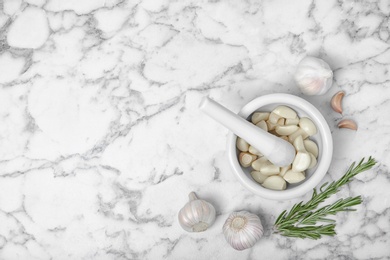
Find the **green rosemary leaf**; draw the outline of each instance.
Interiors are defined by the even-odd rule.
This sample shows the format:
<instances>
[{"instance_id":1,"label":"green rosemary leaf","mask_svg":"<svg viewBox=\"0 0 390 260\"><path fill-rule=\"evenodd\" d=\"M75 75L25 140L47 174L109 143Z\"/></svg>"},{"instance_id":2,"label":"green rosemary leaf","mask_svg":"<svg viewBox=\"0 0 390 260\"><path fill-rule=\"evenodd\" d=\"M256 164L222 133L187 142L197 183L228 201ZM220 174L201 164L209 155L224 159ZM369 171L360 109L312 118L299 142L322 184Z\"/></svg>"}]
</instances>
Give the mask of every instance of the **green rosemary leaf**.
<instances>
[{"instance_id":1,"label":"green rosemary leaf","mask_svg":"<svg viewBox=\"0 0 390 260\"><path fill-rule=\"evenodd\" d=\"M332 195L338 192L340 187L352 181L353 177L360 173L371 169L377 162L370 156L367 162L364 163L364 157L358 164L352 163L345 174L338 180L330 183L325 183L319 188L319 192L314 188L311 199L305 203L302 201L294 205L289 211L285 210L279 215L274 224L276 232L284 236L291 237L317 239L321 238L323 235L332 236L336 235L335 228L335 220L330 219L326 216L334 215L343 211L356 211L352 207L361 204L362 200L361 196L342 198L331 204L317 209L318 205L323 202ZM325 225L318 225L318 223L332 223Z\"/></svg>"}]
</instances>

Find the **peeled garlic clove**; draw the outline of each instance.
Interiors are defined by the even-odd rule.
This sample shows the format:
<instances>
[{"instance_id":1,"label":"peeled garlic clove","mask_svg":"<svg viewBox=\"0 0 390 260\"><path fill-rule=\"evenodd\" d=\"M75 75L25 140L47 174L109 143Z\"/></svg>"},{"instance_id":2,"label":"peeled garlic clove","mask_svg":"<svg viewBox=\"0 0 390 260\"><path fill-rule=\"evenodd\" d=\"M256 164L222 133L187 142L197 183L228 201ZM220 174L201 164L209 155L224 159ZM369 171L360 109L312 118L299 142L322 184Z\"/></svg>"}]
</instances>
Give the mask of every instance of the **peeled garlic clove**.
<instances>
[{"instance_id":1,"label":"peeled garlic clove","mask_svg":"<svg viewBox=\"0 0 390 260\"><path fill-rule=\"evenodd\" d=\"M252 171L251 174L252 178L257 182L261 184L270 176L266 175L265 175L258 171Z\"/></svg>"},{"instance_id":2,"label":"peeled garlic clove","mask_svg":"<svg viewBox=\"0 0 390 260\"><path fill-rule=\"evenodd\" d=\"M311 162L308 168L309 169L311 169L315 167L317 163L316 157L311 153L309 153L311 160Z\"/></svg>"},{"instance_id":3,"label":"peeled garlic clove","mask_svg":"<svg viewBox=\"0 0 390 260\"><path fill-rule=\"evenodd\" d=\"M284 118L281 118L277 121L277 125L282 126L285 124L285 119Z\"/></svg>"},{"instance_id":4,"label":"peeled garlic clove","mask_svg":"<svg viewBox=\"0 0 390 260\"><path fill-rule=\"evenodd\" d=\"M297 67L294 77L296 82L302 93L309 95L320 95L325 94L329 90L332 85L333 79L333 73L328 64L324 61L320 59L313 57L306 57L301 60Z\"/></svg>"},{"instance_id":5,"label":"peeled garlic clove","mask_svg":"<svg viewBox=\"0 0 390 260\"><path fill-rule=\"evenodd\" d=\"M285 121L285 125L298 125L299 121L299 117L295 117L297 118L287 118Z\"/></svg>"},{"instance_id":6,"label":"peeled garlic clove","mask_svg":"<svg viewBox=\"0 0 390 260\"><path fill-rule=\"evenodd\" d=\"M293 142L294 148L295 146L296 151L306 151L303 140L302 136L301 135L296 138L295 139Z\"/></svg>"},{"instance_id":7,"label":"peeled garlic clove","mask_svg":"<svg viewBox=\"0 0 390 260\"><path fill-rule=\"evenodd\" d=\"M269 133L274 135L278 137L282 136L280 135L276 132L276 128L273 130L269 131Z\"/></svg>"},{"instance_id":8,"label":"peeled garlic clove","mask_svg":"<svg viewBox=\"0 0 390 260\"><path fill-rule=\"evenodd\" d=\"M258 216L253 214L246 211L240 211L231 213L225 222L223 226L223 232L226 240L234 249L239 250L243 250L254 246L256 242L260 240L263 235L263 227L260 220Z\"/></svg>"},{"instance_id":9,"label":"peeled garlic clove","mask_svg":"<svg viewBox=\"0 0 390 260\"><path fill-rule=\"evenodd\" d=\"M268 120L269 114L271 113L267 112L255 112L252 116L251 118L252 122L252 123L256 125L259 122L263 120Z\"/></svg>"},{"instance_id":10,"label":"peeled garlic clove","mask_svg":"<svg viewBox=\"0 0 390 260\"><path fill-rule=\"evenodd\" d=\"M289 135L293 133L298 130L298 126L294 125L290 125L288 126L276 126L275 131L280 135Z\"/></svg>"},{"instance_id":11,"label":"peeled garlic clove","mask_svg":"<svg viewBox=\"0 0 390 260\"><path fill-rule=\"evenodd\" d=\"M216 214L215 208L211 204L206 201L198 199L195 193L191 192L189 196L190 201L179 211L178 218L180 224L183 229L189 232L201 232L206 230L210 226L214 223Z\"/></svg>"},{"instance_id":12,"label":"peeled garlic clove","mask_svg":"<svg viewBox=\"0 0 390 260\"><path fill-rule=\"evenodd\" d=\"M239 148L237 149L243 152L247 152L249 148L249 144L243 139L239 137L237 137L236 143L236 147Z\"/></svg>"},{"instance_id":13,"label":"peeled garlic clove","mask_svg":"<svg viewBox=\"0 0 390 260\"><path fill-rule=\"evenodd\" d=\"M286 141L289 141L288 136L281 136L280 138Z\"/></svg>"},{"instance_id":14,"label":"peeled garlic clove","mask_svg":"<svg viewBox=\"0 0 390 260\"><path fill-rule=\"evenodd\" d=\"M279 174L280 171L280 167L274 165L270 163L264 163L266 164L262 164L259 171L263 174L268 176L273 175Z\"/></svg>"},{"instance_id":15,"label":"peeled garlic clove","mask_svg":"<svg viewBox=\"0 0 390 260\"><path fill-rule=\"evenodd\" d=\"M347 128L353 130L357 130L357 125L353 120L349 119L343 119L345 120L341 120L338 124L338 127L341 128Z\"/></svg>"},{"instance_id":16,"label":"peeled garlic clove","mask_svg":"<svg viewBox=\"0 0 390 260\"><path fill-rule=\"evenodd\" d=\"M300 151L297 153L292 165L292 170L296 172L302 172L306 170L310 166L311 160L309 153L305 152L300 152Z\"/></svg>"},{"instance_id":17,"label":"peeled garlic clove","mask_svg":"<svg viewBox=\"0 0 390 260\"><path fill-rule=\"evenodd\" d=\"M270 117L269 115L268 121L273 124L277 124L278 121L281 117L278 115L272 112L271 111Z\"/></svg>"},{"instance_id":18,"label":"peeled garlic clove","mask_svg":"<svg viewBox=\"0 0 390 260\"><path fill-rule=\"evenodd\" d=\"M317 158L318 156L318 147L315 142L312 142L314 141L307 139L309 140L303 140L306 151L312 154Z\"/></svg>"},{"instance_id":19,"label":"peeled garlic clove","mask_svg":"<svg viewBox=\"0 0 390 260\"><path fill-rule=\"evenodd\" d=\"M295 139L299 136L302 136L303 139L305 139L309 136L305 131L300 128L297 131L292 134L288 136L289 140L289 142L293 143Z\"/></svg>"},{"instance_id":20,"label":"peeled garlic clove","mask_svg":"<svg viewBox=\"0 0 390 260\"><path fill-rule=\"evenodd\" d=\"M291 169L292 165L290 163L290 165L283 167L282 166L279 174L282 178L286 173L287 171Z\"/></svg>"},{"instance_id":21,"label":"peeled garlic clove","mask_svg":"<svg viewBox=\"0 0 390 260\"><path fill-rule=\"evenodd\" d=\"M265 131L268 131L268 127L266 122L263 120L262 120L255 125L257 126Z\"/></svg>"},{"instance_id":22,"label":"peeled garlic clove","mask_svg":"<svg viewBox=\"0 0 390 260\"><path fill-rule=\"evenodd\" d=\"M305 175L301 172L296 172L292 170L288 170L284 176L283 177L287 182L292 184L294 183L298 183L304 180L305 179Z\"/></svg>"},{"instance_id":23,"label":"peeled garlic clove","mask_svg":"<svg viewBox=\"0 0 390 260\"><path fill-rule=\"evenodd\" d=\"M257 160L253 161L251 165L254 170L256 171L260 171L261 168L263 164L265 164L270 163L267 158L263 157L258 158Z\"/></svg>"},{"instance_id":24,"label":"peeled garlic clove","mask_svg":"<svg viewBox=\"0 0 390 260\"><path fill-rule=\"evenodd\" d=\"M249 167L250 166L252 162L256 160L257 156L246 152L241 152L239 155L239 161L241 165L241 166L245 167Z\"/></svg>"},{"instance_id":25,"label":"peeled garlic clove","mask_svg":"<svg viewBox=\"0 0 390 260\"><path fill-rule=\"evenodd\" d=\"M269 177L263 182L262 186L269 189L278 190L285 190L286 188L286 181L281 177L277 175L273 175Z\"/></svg>"},{"instance_id":26,"label":"peeled garlic clove","mask_svg":"<svg viewBox=\"0 0 390 260\"><path fill-rule=\"evenodd\" d=\"M345 94L345 92L343 91L339 91L332 97L331 102L331 106L335 112L342 114L342 100Z\"/></svg>"},{"instance_id":27,"label":"peeled garlic clove","mask_svg":"<svg viewBox=\"0 0 390 260\"><path fill-rule=\"evenodd\" d=\"M268 131L271 131L275 129L278 125L270 122L271 121L266 121Z\"/></svg>"},{"instance_id":28,"label":"peeled garlic clove","mask_svg":"<svg viewBox=\"0 0 390 260\"><path fill-rule=\"evenodd\" d=\"M299 124L300 128L304 130L309 136L311 136L317 133L317 128L313 122L312 121L312 120L306 117L304 117L300 119Z\"/></svg>"},{"instance_id":29,"label":"peeled garlic clove","mask_svg":"<svg viewBox=\"0 0 390 260\"><path fill-rule=\"evenodd\" d=\"M249 151L248 149L249 153L250 153L254 155L256 155L260 157L264 156L256 149L252 146L249 146Z\"/></svg>"},{"instance_id":30,"label":"peeled garlic clove","mask_svg":"<svg viewBox=\"0 0 390 260\"><path fill-rule=\"evenodd\" d=\"M297 117L297 116L296 112L292 109L286 106L277 106L272 112L277 115L281 117L286 118L292 119Z\"/></svg>"}]
</instances>

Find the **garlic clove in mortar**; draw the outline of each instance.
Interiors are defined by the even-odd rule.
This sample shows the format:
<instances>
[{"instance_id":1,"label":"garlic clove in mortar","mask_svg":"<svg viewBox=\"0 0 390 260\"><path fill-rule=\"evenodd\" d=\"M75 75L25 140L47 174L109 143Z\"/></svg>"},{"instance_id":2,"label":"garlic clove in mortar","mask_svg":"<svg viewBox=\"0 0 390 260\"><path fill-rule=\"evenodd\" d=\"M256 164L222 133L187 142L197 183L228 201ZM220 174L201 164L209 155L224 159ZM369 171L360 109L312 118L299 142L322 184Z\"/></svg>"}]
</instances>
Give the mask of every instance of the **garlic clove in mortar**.
<instances>
[{"instance_id":1,"label":"garlic clove in mortar","mask_svg":"<svg viewBox=\"0 0 390 260\"><path fill-rule=\"evenodd\" d=\"M270 113L268 112L255 112L252 116L252 122L253 124L257 124L259 122L263 120L267 120L269 116Z\"/></svg>"},{"instance_id":2,"label":"garlic clove in mortar","mask_svg":"<svg viewBox=\"0 0 390 260\"><path fill-rule=\"evenodd\" d=\"M288 125L298 125L299 121L299 117L297 116L296 118L292 118L291 120L291 118L287 118L285 121L285 125L287 126Z\"/></svg>"},{"instance_id":3,"label":"garlic clove in mortar","mask_svg":"<svg viewBox=\"0 0 390 260\"><path fill-rule=\"evenodd\" d=\"M302 172L309 168L309 167L311 163L311 158L309 154L305 151L298 151L292 165L292 170L296 172Z\"/></svg>"},{"instance_id":4,"label":"garlic clove in mortar","mask_svg":"<svg viewBox=\"0 0 390 260\"><path fill-rule=\"evenodd\" d=\"M332 85L333 79L333 73L329 66L326 62L320 59L313 57L306 57L301 60L297 67L294 77L296 82L302 93L309 95L320 95L325 94L329 90Z\"/></svg>"},{"instance_id":5,"label":"garlic clove in mortar","mask_svg":"<svg viewBox=\"0 0 390 260\"><path fill-rule=\"evenodd\" d=\"M254 170L256 171L260 171L261 167L266 164L270 163L266 157L261 157L257 159L258 160L253 161L251 165Z\"/></svg>"},{"instance_id":6,"label":"garlic clove in mortar","mask_svg":"<svg viewBox=\"0 0 390 260\"><path fill-rule=\"evenodd\" d=\"M252 171L251 174L252 178L257 182L261 184L270 176L265 175L258 171Z\"/></svg>"},{"instance_id":7,"label":"garlic clove in mortar","mask_svg":"<svg viewBox=\"0 0 390 260\"><path fill-rule=\"evenodd\" d=\"M216 214L215 208L211 204L206 201L198 199L195 193L191 192L189 195L189 202L179 211L178 218L180 224L183 229L189 232L201 232L206 230L213 224L215 220Z\"/></svg>"},{"instance_id":8,"label":"garlic clove in mortar","mask_svg":"<svg viewBox=\"0 0 390 260\"><path fill-rule=\"evenodd\" d=\"M266 122L263 120L259 122L255 125L257 126L265 131L268 131L268 127Z\"/></svg>"},{"instance_id":9,"label":"garlic clove in mortar","mask_svg":"<svg viewBox=\"0 0 390 260\"><path fill-rule=\"evenodd\" d=\"M257 158L257 156L246 152L241 152L239 155L239 161L242 167L247 167L251 166L252 162L256 160Z\"/></svg>"},{"instance_id":10,"label":"garlic clove in mortar","mask_svg":"<svg viewBox=\"0 0 390 260\"><path fill-rule=\"evenodd\" d=\"M300 128L304 131L310 136L315 135L317 132L317 128L313 122L312 121L312 120L306 117L302 117L299 122L299 124Z\"/></svg>"},{"instance_id":11,"label":"garlic clove in mortar","mask_svg":"<svg viewBox=\"0 0 390 260\"><path fill-rule=\"evenodd\" d=\"M238 136L236 143L237 148L241 151L243 152L247 152L249 148L249 144L243 139L239 137Z\"/></svg>"},{"instance_id":12,"label":"garlic clove in mortar","mask_svg":"<svg viewBox=\"0 0 390 260\"><path fill-rule=\"evenodd\" d=\"M318 152L318 147L314 141L308 139L303 141L304 143L305 148L307 151L315 156L316 159L318 156L319 150Z\"/></svg>"},{"instance_id":13,"label":"garlic clove in mortar","mask_svg":"<svg viewBox=\"0 0 390 260\"><path fill-rule=\"evenodd\" d=\"M277 127L276 125L275 132L278 134L282 136L283 135L290 135L294 133L294 132L298 130L298 126L294 125L282 126L278 125Z\"/></svg>"},{"instance_id":14,"label":"garlic clove in mortar","mask_svg":"<svg viewBox=\"0 0 390 260\"><path fill-rule=\"evenodd\" d=\"M308 168L309 169L311 169L315 167L317 163L317 160L315 156L311 153L309 153L309 154L311 158L311 162Z\"/></svg>"},{"instance_id":15,"label":"garlic clove in mortar","mask_svg":"<svg viewBox=\"0 0 390 260\"><path fill-rule=\"evenodd\" d=\"M281 117L287 118L289 119L293 119L297 117L297 113L292 109L286 106L277 106L272 112L277 115Z\"/></svg>"},{"instance_id":16,"label":"garlic clove in mortar","mask_svg":"<svg viewBox=\"0 0 390 260\"><path fill-rule=\"evenodd\" d=\"M249 151L248 149L249 153L250 153L254 155L256 155L260 157L264 156L256 149L252 146L249 146Z\"/></svg>"},{"instance_id":17,"label":"garlic clove in mortar","mask_svg":"<svg viewBox=\"0 0 390 260\"><path fill-rule=\"evenodd\" d=\"M230 214L223 226L223 232L226 240L234 249L239 250L244 250L253 247L258 240L263 236L263 227L260 220L258 216L249 212L245 211L241 211L239 212L234 212Z\"/></svg>"},{"instance_id":18,"label":"garlic clove in mortar","mask_svg":"<svg viewBox=\"0 0 390 260\"><path fill-rule=\"evenodd\" d=\"M287 182L292 184L294 183L298 183L304 180L305 178L305 174L304 176L303 172L296 172L292 170L288 170L283 177Z\"/></svg>"},{"instance_id":19,"label":"garlic clove in mortar","mask_svg":"<svg viewBox=\"0 0 390 260\"><path fill-rule=\"evenodd\" d=\"M286 185L287 185L285 180L281 177L277 175L273 175L269 177L262 183L263 187L274 190L282 190L286 189Z\"/></svg>"}]
</instances>

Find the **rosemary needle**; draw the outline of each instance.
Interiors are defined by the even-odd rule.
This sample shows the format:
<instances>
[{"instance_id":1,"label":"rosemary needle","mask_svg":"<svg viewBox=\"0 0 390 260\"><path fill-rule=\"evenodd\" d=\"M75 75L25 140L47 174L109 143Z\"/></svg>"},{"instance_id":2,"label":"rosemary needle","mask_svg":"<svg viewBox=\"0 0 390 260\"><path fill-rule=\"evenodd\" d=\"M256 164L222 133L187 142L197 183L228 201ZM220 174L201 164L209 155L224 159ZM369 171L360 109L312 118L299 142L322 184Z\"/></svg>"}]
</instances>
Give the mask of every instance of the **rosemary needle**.
<instances>
[{"instance_id":1,"label":"rosemary needle","mask_svg":"<svg viewBox=\"0 0 390 260\"><path fill-rule=\"evenodd\" d=\"M377 162L371 157L369 157L368 161L364 163L364 157L356 167L354 162L347 171L339 180L331 182L330 184L326 183L321 186L318 193L316 189L314 189L311 199L306 203L300 202L296 204L288 211L283 211L278 217L275 222L275 226L276 232L284 236L292 237L318 239L324 235L333 236L336 234L335 229L335 220L327 218L330 216L342 211L354 211L353 206L361 204L362 202L361 196L344 198L340 199L333 203L317 209L318 205L323 202L332 195L338 192L340 187L352 181L353 177L360 173L371 169ZM316 225L319 223L330 223L325 225Z\"/></svg>"}]
</instances>

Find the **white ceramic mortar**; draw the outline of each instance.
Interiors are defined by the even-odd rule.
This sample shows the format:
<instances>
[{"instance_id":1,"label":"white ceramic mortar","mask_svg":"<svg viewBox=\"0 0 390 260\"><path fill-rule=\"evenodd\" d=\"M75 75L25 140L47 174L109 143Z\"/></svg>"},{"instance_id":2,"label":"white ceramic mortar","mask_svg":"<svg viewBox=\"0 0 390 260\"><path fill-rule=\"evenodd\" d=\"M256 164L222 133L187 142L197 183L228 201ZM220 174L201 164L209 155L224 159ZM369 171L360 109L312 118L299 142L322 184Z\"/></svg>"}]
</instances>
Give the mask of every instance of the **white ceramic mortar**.
<instances>
[{"instance_id":1,"label":"white ceramic mortar","mask_svg":"<svg viewBox=\"0 0 390 260\"><path fill-rule=\"evenodd\" d=\"M271 190L263 187L252 178L250 174L251 168L244 168L239 164L238 157L239 152L236 147L236 141L237 137L234 133L230 132L228 137L227 146L227 152L228 158L234 173L243 186L252 192L264 198L278 200L283 200L295 198L303 195L311 191L322 180L330 166L333 152L333 145L332 136L327 122L317 108L307 101L299 97L292 95L279 93L277 94L272 94L259 97L253 100L244 106L239 113L240 116L249 120L253 112L258 111L271 111L276 107L280 105L285 105L295 110L299 117L307 117L311 119L317 127L318 131L315 135L310 137L318 146L319 150L318 161L316 167L306 171L306 178L303 182L296 184L288 184L287 189L282 191Z\"/></svg>"}]
</instances>

